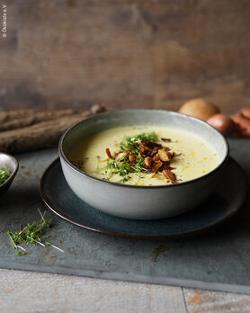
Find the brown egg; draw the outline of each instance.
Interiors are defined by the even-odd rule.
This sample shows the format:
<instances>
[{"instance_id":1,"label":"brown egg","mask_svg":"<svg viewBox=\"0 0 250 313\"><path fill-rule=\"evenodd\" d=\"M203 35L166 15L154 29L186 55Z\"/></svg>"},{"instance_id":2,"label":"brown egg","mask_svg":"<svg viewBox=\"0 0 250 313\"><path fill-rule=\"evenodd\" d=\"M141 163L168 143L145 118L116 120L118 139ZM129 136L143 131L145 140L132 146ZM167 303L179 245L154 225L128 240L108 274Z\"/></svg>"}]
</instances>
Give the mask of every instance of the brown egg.
<instances>
[{"instance_id":1,"label":"brown egg","mask_svg":"<svg viewBox=\"0 0 250 313\"><path fill-rule=\"evenodd\" d=\"M246 108L242 108L240 111L240 114L246 118L250 119L250 107L244 107Z\"/></svg>"},{"instance_id":2,"label":"brown egg","mask_svg":"<svg viewBox=\"0 0 250 313\"><path fill-rule=\"evenodd\" d=\"M222 134L227 135L232 133L235 129L235 124L233 120L231 118L219 113L214 115L207 120L207 124L208 123L222 133Z\"/></svg>"},{"instance_id":3,"label":"brown egg","mask_svg":"<svg viewBox=\"0 0 250 313\"><path fill-rule=\"evenodd\" d=\"M200 119L205 121L217 113L220 113L220 110L213 104L201 98L196 98L198 99L193 99L188 101L181 106L179 110L180 113L183 113Z\"/></svg>"}]
</instances>

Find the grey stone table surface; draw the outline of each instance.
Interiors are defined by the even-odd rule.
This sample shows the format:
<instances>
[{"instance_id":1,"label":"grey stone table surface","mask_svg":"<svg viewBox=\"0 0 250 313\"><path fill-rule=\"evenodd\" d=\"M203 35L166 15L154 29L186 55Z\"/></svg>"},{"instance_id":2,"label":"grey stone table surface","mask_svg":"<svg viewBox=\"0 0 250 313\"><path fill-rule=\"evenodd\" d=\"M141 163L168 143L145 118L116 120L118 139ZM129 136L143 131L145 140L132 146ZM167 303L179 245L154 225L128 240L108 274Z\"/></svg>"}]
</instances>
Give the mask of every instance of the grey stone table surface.
<instances>
[{"instance_id":1,"label":"grey stone table surface","mask_svg":"<svg viewBox=\"0 0 250 313\"><path fill-rule=\"evenodd\" d=\"M148 284L108 281L79 277L68 276L52 274L46 274L6 270L2 269L0 272L0 312L111 312L149 312L250 312L250 296L220 293L175 287L161 286ZM241 164L250 173L250 163L243 155L249 155L249 142L242 140L234 140L230 142L231 148L231 153ZM27 178L34 175L39 181L41 173L35 170L40 166L48 166L45 164L38 164L42 159L37 158L36 162L34 162L32 173L26 168L22 168L22 176ZM40 205L34 199L34 194L38 194L37 186L34 185L34 189L29 192L26 196L26 201L33 206ZM24 192L21 187L12 196L12 206L14 206L16 200L20 193ZM12 216L12 222L15 226L19 217ZM52 265L54 261L52 252L48 257ZM56 153L51 151L51 160L56 157ZM238 150L239 144L241 147L241 153L239 154ZM12 227L10 222L7 227Z\"/></svg>"},{"instance_id":2,"label":"grey stone table surface","mask_svg":"<svg viewBox=\"0 0 250 313\"><path fill-rule=\"evenodd\" d=\"M141 312L146 313L222 313L226 312L235 313L250 313L250 296L229 293L205 291L158 285L124 282L63 275L6 270L0 270L0 313L7 313L83 313L137 313Z\"/></svg>"}]
</instances>

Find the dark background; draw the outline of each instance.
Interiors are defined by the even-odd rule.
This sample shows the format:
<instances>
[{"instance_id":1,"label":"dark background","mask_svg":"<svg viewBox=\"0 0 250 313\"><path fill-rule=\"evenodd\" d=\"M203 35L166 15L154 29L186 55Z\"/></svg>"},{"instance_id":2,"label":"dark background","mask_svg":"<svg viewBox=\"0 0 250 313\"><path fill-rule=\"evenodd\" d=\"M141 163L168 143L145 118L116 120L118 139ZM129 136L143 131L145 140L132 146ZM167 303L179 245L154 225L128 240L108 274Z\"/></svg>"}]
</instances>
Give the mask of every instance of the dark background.
<instances>
[{"instance_id":1,"label":"dark background","mask_svg":"<svg viewBox=\"0 0 250 313\"><path fill-rule=\"evenodd\" d=\"M102 103L109 107L146 107L175 109L188 99L195 97L204 97L217 103L225 113L230 113L243 106L249 105L250 85L250 1L246 0L98 0L25 0L14 1L8 0L8 37L0 39L0 109L7 109L33 106L38 109L61 107L87 107L95 103Z\"/></svg>"}]
</instances>

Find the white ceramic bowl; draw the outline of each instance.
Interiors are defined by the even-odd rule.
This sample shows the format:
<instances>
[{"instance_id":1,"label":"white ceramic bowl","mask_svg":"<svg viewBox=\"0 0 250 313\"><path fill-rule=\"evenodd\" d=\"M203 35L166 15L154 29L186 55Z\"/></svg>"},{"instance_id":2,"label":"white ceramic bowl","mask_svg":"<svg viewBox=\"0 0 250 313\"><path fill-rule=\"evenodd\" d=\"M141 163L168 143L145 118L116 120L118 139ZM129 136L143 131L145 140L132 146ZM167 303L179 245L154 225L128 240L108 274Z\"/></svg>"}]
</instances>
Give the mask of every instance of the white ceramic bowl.
<instances>
[{"instance_id":1,"label":"white ceramic bowl","mask_svg":"<svg viewBox=\"0 0 250 313\"><path fill-rule=\"evenodd\" d=\"M100 114L82 121L67 130L62 137L59 144L59 155L64 175L69 185L73 191L78 197L92 206L106 213L124 218L135 219L154 219L165 218L179 214L192 209L197 206L214 192L219 178L223 173L224 165L228 155L228 146L226 140L220 133L203 121L175 112L155 110L127 110L123 111L113 111ZM217 152L219 156L219 162L217 167L212 171L205 175L187 182L172 185L150 186L135 186L109 182L89 175L81 171L71 163L69 157L72 147L81 139L86 138L97 132L113 127L124 126L141 125L151 125L175 127L197 134L211 144Z\"/></svg>"}]
</instances>

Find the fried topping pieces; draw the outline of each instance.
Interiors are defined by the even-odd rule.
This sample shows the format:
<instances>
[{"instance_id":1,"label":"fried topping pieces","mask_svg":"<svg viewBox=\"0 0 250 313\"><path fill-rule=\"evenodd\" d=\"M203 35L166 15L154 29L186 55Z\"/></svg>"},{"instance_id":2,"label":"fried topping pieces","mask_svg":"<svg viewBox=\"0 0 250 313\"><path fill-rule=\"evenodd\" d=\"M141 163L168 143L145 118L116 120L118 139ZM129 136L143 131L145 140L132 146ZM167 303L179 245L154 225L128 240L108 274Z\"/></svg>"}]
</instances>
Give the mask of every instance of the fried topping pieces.
<instances>
[{"instance_id":1,"label":"fried topping pieces","mask_svg":"<svg viewBox=\"0 0 250 313\"><path fill-rule=\"evenodd\" d=\"M155 174L160 173L167 182L176 183L178 181L175 174L172 170L171 163L177 155L167 147L163 146L160 142L160 140L164 142L171 142L171 139L167 138L158 138L157 134L153 133L143 133L128 138L120 144L120 150L116 152L112 155L109 148L106 148L106 154L108 157L108 167L114 170L114 173L123 176L123 181L127 181L131 178L130 174L135 173L150 173Z\"/></svg>"}]
</instances>

